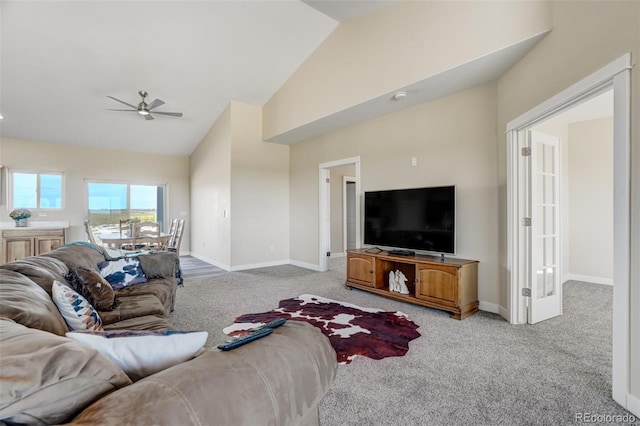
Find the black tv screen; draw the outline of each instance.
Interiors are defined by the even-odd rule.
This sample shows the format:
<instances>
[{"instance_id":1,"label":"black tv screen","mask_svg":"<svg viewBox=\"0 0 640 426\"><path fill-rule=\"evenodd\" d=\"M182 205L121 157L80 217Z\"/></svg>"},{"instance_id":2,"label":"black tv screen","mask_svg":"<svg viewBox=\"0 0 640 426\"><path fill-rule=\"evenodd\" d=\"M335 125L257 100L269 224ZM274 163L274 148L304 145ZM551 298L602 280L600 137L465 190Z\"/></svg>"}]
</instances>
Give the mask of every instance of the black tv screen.
<instances>
[{"instance_id":1,"label":"black tv screen","mask_svg":"<svg viewBox=\"0 0 640 426\"><path fill-rule=\"evenodd\" d=\"M442 186L410 189L375 191L365 192L365 220L364 243L369 245L443 253L455 253L455 186Z\"/></svg>"}]
</instances>

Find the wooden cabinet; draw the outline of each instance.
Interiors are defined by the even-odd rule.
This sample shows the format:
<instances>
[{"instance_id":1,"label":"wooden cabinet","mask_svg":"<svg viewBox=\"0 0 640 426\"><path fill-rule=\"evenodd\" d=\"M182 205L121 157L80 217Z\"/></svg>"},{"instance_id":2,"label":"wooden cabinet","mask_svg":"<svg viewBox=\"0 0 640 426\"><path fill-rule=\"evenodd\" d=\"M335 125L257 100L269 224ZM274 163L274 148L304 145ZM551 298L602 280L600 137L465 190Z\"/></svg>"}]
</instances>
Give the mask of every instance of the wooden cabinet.
<instances>
[{"instance_id":1,"label":"wooden cabinet","mask_svg":"<svg viewBox=\"0 0 640 426\"><path fill-rule=\"evenodd\" d=\"M374 259L370 256L353 253L348 257L347 266L347 281L349 281L370 287L374 287L375 269L375 264Z\"/></svg>"},{"instance_id":2,"label":"wooden cabinet","mask_svg":"<svg viewBox=\"0 0 640 426\"><path fill-rule=\"evenodd\" d=\"M407 256L392 255L384 251L373 253L368 253L363 250L348 250L347 255L347 275L346 286L371 292L392 299L447 311L452 313L454 319L463 319L478 311L477 288L477 275L478 261L449 258L442 259L438 257L421 255ZM389 272L400 270L408 280L407 285L410 294L403 294L389 290Z\"/></svg>"},{"instance_id":3,"label":"wooden cabinet","mask_svg":"<svg viewBox=\"0 0 640 426\"><path fill-rule=\"evenodd\" d=\"M65 243L65 238L64 229L18 229L2 230L1 239L1 246L2 250L0 258L0 263L6 263L26 257L37 255L49 252L61 246Z\"/></svg>"}]
</instances>

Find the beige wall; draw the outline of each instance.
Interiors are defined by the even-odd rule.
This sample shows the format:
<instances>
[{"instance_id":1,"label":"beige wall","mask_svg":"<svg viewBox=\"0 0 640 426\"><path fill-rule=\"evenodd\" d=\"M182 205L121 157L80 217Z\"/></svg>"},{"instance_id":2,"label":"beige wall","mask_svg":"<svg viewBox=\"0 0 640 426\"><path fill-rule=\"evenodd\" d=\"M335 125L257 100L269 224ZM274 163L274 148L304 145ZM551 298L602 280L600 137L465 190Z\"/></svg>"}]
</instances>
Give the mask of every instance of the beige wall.
<instances>
[{"instance_id":1,"label":"beige wall","mask_svg":"<svg viewBox=\"0 0 640 426\"><path fill-rule=\"evenodd\" d=\"M264 143L261 138L261 108L238 102L232 101L201 142L191 156L191 182L192 220L196 231L192 237L192 254L228 270L288 262L289 248L289 146Z\"/></svg>"},{"instance_id":2,"label":"beige wall","mask_svg":"<svg viewBox=\"0 0 640 426\"><path fill-rule=\"evenodd\" d=\"M568 195L569 223L569 244L570 259L566 273L592 279L597 282L601 282L613 279L613 118L606 118L569 124L569 191Z\"/></svg>"},{"instance_id":3,"label":"beige wall","mask_svg":"<svg viewBox=\"0 0 640 426\"><path fill-rule=\"evenodd\" d=\"M231 232L230 218L231 194L230 184L231 176L231 128L230 107L227 107L191 155L190 160L190 180L191 218L193 230L191 249L191 254L208 261L228 270L231 263L231 254L230 250Z\"/></svg>"},{"instance_id":4,"label":"beige wall","mask_svg":"<svg viewBox=\"0 0 640 426\"><path fill-rule=\"evenodd\" d=\"M570 2L556 1L551 3L553 31L524 58L508 71L498 82L498 119L500 181L500 253L501 265L500 284L501 305L506 306L507 291L506 248L506 139L504 133L507 123L624 54L631 52L634 63L640 56L640 1L619 1ZM631 151L632 183L631 242L631 286L630 297L631 317L630 323L631 349L630 389L632 395L640 399L640 308L640 263L632 260L640 259L640 198L638 190L640 186L640 122L639 118L640 98L640 73L636 67L632 72L632 106Z\"/></svg>"},{"instance_id":5,"label":"beige wall","mask_svg":"<svg viewBox=\"0 0 640 426\"><path fill-rule=\"evenodd\" d=\"M498 190L497 181L496 86L488 84L435 101L299 143L291 146L291 259L316 266L319 262L318 223L318 164L360 155L362 191L455 184L457 192L457 257L479 260L479 299L496 309L499 298L497 281L498 255ZM411 157L418 157L418 166L411 167Z\"/></svg>"},{"instance_id":6,"label":"beige wall","mask_svg":"<svg viewBox=\"0 0 640 426\"><path fill-rule=\"evenodd\" d=\"M235 101L231 105L231 127L232 133L231 154L231 269L244 269L249 267L279 263L288 263L289 255L289 146L262 142L261 133L261 108Z\"/></svg>"},{"instance_id":7,"label":"beige wall","mask_svg":"<svg viewBox=\"0 0 640 426\"><path fill-rule=\"evenodd\" d=\"M545 2L441 1L402 1L372 13L341 23L325 41L264 106L263 137L267 139L411 84L519 42L549 29L548 8Z\"/></svg>"},{"instance_id":8,"label":"beige wall","mask_svg":"<svg viewBox=\"0 0 640 426\"><path fill-rule=\"evenodd\" d=\"M188 215L189 209L189 159L185 156L179 156L144 154L144 163L152 166L142 168L139 154L129 152L64 144L56 144L6 138L1 138L0 143L0 163L7 168L40 171L53 171L64 172L64 188L65 204L63 209L58 212L48 211L46 217L33 217L32 220L44 220L48 221L67 220L71 223L66 235L67 241L86 240L83 223L87 216L87 200L86 179L94 180L117 181L140 184L157 185L167 185L167 210L165 227L168 227L171 218L189 218L181 215L182 211ZM181 254L189 252L189 235L190 223L187 219L183 236ZM6 205L0 211L0 221L10 221ZM6 203L6 185L3 189L3 203Z\"/></svg>"}]
</instances>

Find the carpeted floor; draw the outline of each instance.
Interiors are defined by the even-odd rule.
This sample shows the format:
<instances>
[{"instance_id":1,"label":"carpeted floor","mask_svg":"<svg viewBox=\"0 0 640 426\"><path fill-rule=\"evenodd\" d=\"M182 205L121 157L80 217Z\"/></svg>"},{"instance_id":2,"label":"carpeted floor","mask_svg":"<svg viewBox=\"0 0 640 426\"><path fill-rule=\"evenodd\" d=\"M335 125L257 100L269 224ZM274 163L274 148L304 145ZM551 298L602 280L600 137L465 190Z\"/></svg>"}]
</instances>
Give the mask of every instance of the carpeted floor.
<instances>
[{"instance_id":1,"label":"carpeted floor","mask_svg":"<svg viewBox=\"0 0 640 426\"><path fill-rule=\"evenodd\" d=\"M340 366L336 380L320 405L320 418L323 426L370 425L523 425L538 424L551 425L576 424L576 414L624 415L628 413L611 399L611 343L612 287L568 281L564 287L564 315L536 325L512 326L496 314L480 312L462 321L453 320L444 312L398 302L344 287L345 273L344 262L332 259L332 269L324 274L292 266L281 266L186 279L184 288L178 288L176 308L170 319L177 328L185 330L204 329L211 333L207 345L211 347L228 338L221 331L240 314L269 310L277 306L279 300L309 293L362 306L405 312L418 326L422 336L412 342L406 356L374 360L359 356L350 364Z\"/></svg>"}]
</instances>

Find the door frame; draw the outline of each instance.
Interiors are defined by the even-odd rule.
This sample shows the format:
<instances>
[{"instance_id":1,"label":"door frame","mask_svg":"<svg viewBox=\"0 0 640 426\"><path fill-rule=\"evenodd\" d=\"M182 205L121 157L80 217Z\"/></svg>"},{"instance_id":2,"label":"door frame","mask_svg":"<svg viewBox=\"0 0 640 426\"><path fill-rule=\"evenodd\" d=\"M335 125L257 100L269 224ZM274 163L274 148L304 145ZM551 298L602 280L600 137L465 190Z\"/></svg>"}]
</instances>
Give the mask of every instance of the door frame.
<instances>
[{"instance_id":1,"label":"door frame","mask_svg":"<svg viewBox=\"0 0 640 426\"><path fill-rule=\"evenodd\" d=\"M343 176L343 232L343 253L346 253L347 247L348 224L347 221L347 187L348 183L357 183L357 179L355 177L347 176ZM359 227L357 226L359 219L356 212L356 232ZM353 194L356 198L355 205L359 204L357 199L357 194ZM356 234L356 245L358 240Z\"/></svg>"},{"instance_id":2,"label":"door frame","mask_svg":"<svg viewBox=\"0 0 640 426\"><path fill-rule=\"evenodd\" d=\"M361 221L360 210L361 189L360 168L360 157L356 156L319 164L319 247L319 260L318 265L321 272L328 271L328 259L326 255L327 247L330 252L330 224L324 219L329 217L330 211L329 186L326 180L330 174L330 169L341 166L351 165L355 165L356 201L356 248L360 248L360 225Z\"/></svg>"},{"instance_id":3,"label":"door frame","mask_svg":"<svg viewBox=\"0 0 640 426\"><path fill-rule=\"evenodd\" d=\"M630 164L631 94L631 55L627 53L515 119L507 123L507 237L508 305L509 321L514 324L526 324L526 299L521 296L526 270L526 238L522 237L520 206L524 195L519 180L522 164L518 147L526 129L583 101L613 88L614 96L614 243L613 253L614 259L612 358L612 394L614 400L626 409L629 393L630 349L630 312L629 308L630 290L630 229L631 207L630 190L631 168Z\"/></svg>"}]
</instances>

